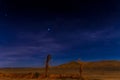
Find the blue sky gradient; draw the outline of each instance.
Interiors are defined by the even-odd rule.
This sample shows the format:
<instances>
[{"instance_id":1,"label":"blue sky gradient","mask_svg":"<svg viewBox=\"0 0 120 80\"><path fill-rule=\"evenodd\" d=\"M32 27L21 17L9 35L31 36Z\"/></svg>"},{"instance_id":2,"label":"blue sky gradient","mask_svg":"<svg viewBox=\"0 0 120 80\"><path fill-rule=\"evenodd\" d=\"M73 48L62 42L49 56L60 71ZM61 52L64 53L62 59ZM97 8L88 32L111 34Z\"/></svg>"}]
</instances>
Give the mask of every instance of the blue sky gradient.
<instances>
[{"instance_id":1,"label":"blue sky gradient","mask_svg":"<svg viewBox=\"0 0 120 80\"><path fill-rule=\"evenodd\" d=\"M42 3L33 1L28 3L28 1L27 0L23 1L17 1L11 0L11 2L8 0L3 1L1 0L2 1L0 7L1 5L0 20L0 67L35 67L44 66L45 59L48 54L52 55L51 65L56 65L67 62L80 59L84 61L108 60L120 60L120 21L120 2L116 0L112 1L114 0L88 1L86 2L81 0L81 1L76 0L72 2L70 0L69 3L71 4L65 4L69 2L60 2L61 5L58 5L58 3L53 4L52 1L48 4L45 2ZM49 32L48 28L50 28ZM44 4L46 5L41 5Z\"/></svg>"}]
</instances>

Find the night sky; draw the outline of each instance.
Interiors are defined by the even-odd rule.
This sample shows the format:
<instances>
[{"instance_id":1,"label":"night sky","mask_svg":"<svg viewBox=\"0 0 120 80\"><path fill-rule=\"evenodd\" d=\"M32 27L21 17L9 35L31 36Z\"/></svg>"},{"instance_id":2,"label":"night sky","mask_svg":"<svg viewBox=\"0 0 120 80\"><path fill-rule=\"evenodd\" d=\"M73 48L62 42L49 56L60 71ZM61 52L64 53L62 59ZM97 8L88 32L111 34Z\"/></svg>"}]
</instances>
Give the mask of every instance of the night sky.
<instances>
[{"instance_id":1,"label":"night sky","mask_svg":"<svg viewBox=\"0 0 120 80\"><path fill-rule=\"evenodd\" d=\"M57 65L63 63L80 59L84 61L109 60L120 60L120 1L118 0L72 0L66 1L58 0L54 1L50 0L45 0L41 1L35 0L0 0L0 67L35 67L44 66L45 59L48 54L52 55L51 65Z\"/></svg>"}]
</instances>

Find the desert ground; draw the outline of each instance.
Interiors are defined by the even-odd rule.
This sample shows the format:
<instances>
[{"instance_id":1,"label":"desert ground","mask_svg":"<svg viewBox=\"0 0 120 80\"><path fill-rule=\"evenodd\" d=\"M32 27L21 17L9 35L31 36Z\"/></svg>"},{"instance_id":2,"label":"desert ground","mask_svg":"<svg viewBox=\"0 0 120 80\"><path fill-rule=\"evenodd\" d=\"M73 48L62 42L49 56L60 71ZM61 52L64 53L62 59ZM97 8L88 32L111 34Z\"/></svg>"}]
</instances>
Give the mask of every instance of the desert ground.
<instances>
[{"instance_id":1,"label":"desert ground","mask_svg":"<svg viewBox=\"0 0 120 80\"><path fill-rule=\"evenodd\" d=\"M66 63L58 66L50 67L49 70L48 76L46 79L44 76L45 69L43 68L1 68L0 71L0 80L83 80L79 78L79 64L77 62L73 61L72 62ZM97 62L84 62L82 75L83 79L84 80L120 80L120 61L99 61Z\"/></svg>"}]
</instances>

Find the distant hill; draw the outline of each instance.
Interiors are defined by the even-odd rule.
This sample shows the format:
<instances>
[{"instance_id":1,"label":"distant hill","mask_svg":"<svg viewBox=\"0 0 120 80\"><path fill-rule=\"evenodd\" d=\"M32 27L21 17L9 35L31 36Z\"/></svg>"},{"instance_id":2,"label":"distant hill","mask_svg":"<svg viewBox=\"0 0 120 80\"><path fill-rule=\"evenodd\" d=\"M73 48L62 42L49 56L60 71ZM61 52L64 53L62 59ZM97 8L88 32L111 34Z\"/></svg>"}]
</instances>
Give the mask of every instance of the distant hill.
<instances>
[{"instance_id":1,"label":"distant hill","mask_svg":"<svg viewBox=\"0 0 120 80\"><path fill-rule=\"evenodd\" d=\"M75 61L71 61L71 62L66 63L56 66L58 68L75 68L79 67L79 63Z\"/></svg>"},{"instance_id":2,"label":"distant hill","mask_svg":"<svg viewBox=\"0 0 120 80\"><path fill-rule=\"evenodd\" d=\"M87 72L91 71L89 72L98 71L103 71L101 72L106 71L120 71L120 61L110 60L106 61L101 61L87 62L82 62L84 71L89 71ZM73 61L66 63L56 66L51 67L53 66L50 67L50 72L54 73L65 72L77 72L79 70L80 66L80 64L76 61ZM17 72L37 72L44 73L45 69L43 68L0 68L0 72L14 72L12 73Z\"/></svg>"},{"instance_id":3,"label":"distant hill","mask_svg":"<svg viewBox=\"0 0 120 80\"><path fill-rule=\"evenodd\" d=\"M102 61L88 62L82 62L84 67L84 70L98 70L111 71L120 71L120 61L116 61L112 60L110 61ZM75 68L79 68L79 66L80 66L78 62L74 61L71 62L63 64L60 65L55 68L72 68L70 69Z\"/></svg>"}]
</instances>

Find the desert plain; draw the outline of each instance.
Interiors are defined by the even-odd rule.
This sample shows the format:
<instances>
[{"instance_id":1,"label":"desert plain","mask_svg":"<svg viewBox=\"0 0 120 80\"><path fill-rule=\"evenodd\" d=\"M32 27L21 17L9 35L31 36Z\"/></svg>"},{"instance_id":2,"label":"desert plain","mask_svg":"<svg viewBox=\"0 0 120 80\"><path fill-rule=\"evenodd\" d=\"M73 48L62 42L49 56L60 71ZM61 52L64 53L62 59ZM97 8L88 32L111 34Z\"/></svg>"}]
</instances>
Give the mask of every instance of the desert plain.
<instances>
[{"instance_id":1,"label":"desert plain","mask_svg":"<svg viewBox=\"0 0 120 80\"><path fill-rule=\"evenodd\" d=\"M83 68L82 75L83 79L80 79L79 76L79 70L80 66L76 61L72 61L67 63L56 66L50 66L49 69L48 73L48 77L46 78L44 74L45 73L45 69L44 67L40 68L0 68L0 80L120 80L120 61L116 61L113 60L109 61L101 61L85 62L83 64Z\"/></svg>"}]
</instances>

